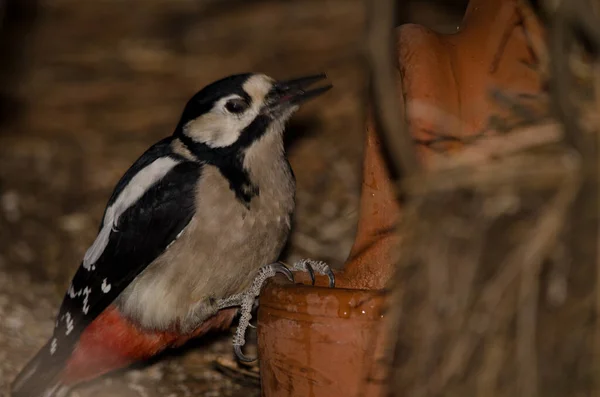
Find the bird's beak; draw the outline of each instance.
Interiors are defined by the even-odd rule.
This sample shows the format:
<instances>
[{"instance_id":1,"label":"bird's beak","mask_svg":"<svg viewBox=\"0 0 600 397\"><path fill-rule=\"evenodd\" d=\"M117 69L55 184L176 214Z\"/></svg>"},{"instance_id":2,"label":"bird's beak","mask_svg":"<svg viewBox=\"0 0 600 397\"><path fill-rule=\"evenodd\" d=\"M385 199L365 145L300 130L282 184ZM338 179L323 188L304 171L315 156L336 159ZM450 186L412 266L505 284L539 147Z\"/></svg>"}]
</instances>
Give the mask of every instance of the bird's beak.
<instances>
[{"instance_id":1,"label":"bird's beak","mask_svg":"<svg viewBox=\"0 0 600 397\"><path fill-rule=\"evenodd\" d=\"M269 111L282 111L301 104L324 93L333 87L331 84L311 89L308 88L314 84L327 78L326 74L319 74L275 83L267 97L267 106Z\"/></svg>"}]
</instances>

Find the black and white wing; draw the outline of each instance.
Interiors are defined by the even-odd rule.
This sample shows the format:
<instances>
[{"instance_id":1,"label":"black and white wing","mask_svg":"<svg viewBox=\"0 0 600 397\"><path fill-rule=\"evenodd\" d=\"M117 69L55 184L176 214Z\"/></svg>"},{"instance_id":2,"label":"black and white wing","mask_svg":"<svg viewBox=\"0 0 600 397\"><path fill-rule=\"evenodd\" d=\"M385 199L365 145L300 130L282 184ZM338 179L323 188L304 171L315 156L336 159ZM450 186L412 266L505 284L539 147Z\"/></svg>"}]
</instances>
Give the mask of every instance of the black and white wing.
<instances>
[{"instance_id":1,"label":"black and white wing","mask_svg":"<svg viewBox=\"0 0 600 397\"><path fill-rule=\"evenodd\" d=\"M150 148L127 172L119 182L107 206L97 238L86 253L84 259L76 273L60 308L50 348L63 357L69 355L81 332L103 311L114 301L123 290L181 234L195 213L195 195L196 183L201 174L202 165L185 159L170 152L169 140L165 140Z\"/></svg>"},{"instance_id":2,"label":"black and white wing","mask_svg":"<svg viewBox=\"0 0 600 397\"><path fill-rule=\"evenodd\" d=\"M202 169L202 164L189 161L173 153L170 145L172 138L168 138L156 144L143 154L125 174L118 183L106 208L98 236L87 252L64 298L56 320L56 326L50 340L24 368L12 384L12 393L16 396L53 395L61 385L58 376L75 348L82 332L98 315L108 307L123 290L181 234L195 214L195 188Z\"/></svg>"}]
</instances>

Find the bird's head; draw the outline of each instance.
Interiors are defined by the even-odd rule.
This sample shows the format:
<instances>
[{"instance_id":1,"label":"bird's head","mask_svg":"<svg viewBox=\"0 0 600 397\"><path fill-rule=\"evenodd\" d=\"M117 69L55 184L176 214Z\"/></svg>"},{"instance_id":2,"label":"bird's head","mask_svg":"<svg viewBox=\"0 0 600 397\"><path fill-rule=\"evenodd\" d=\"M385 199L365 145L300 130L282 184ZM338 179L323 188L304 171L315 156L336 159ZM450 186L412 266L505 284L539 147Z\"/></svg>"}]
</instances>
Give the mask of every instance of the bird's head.
<instances>
[{"instance_id":1,"label":"bird's head","mask_svg":"<svg viewBox=\"0 0 600 397\"><path fill-rule=\"evenodd\" d=\"M284 81L277 81L263 74L238 74L219 80L203 88L188 101L175 133L189 146L194 146L196 151L238 152L264 137L269 136L275 141L281 142L285 123L302 103L321 94L330 89L331 85L308 89L312 85L326 78L324 74Z\"/></svg>"}]
</instances>

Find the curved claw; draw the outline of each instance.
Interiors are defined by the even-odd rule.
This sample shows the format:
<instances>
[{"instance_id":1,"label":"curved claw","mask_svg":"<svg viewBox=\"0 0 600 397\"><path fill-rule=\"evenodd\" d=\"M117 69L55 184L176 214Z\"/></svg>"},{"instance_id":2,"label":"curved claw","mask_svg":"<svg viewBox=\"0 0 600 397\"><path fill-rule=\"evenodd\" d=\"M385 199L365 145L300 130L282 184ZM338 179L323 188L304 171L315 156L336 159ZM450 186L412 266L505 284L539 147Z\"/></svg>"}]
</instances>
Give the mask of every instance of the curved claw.
<instances>
[{"instance_id":1,"label":"curved claw","mask_svg":"<svg viewBox=\"0 0 600 397\"><path fill-rule=\"evenodd\" d=\"M335 286L335 276L332 270L330 268L327 274L327 275L329 279L329 286L330 288L334 288ZM314 282L313 283L314 285Z\"/></svg>"},{"instance_id":2,"label":"curved claw","mask_svg":"<svg viewBox=\"0 0 600 397\"><path fill-rule=\"evenodd\" d=\"M257 358L250 358L244 355L244 353L242 351L241 346L237 345L234 346L234 351L236 356L239 361L246 363L251 363L257 360Z\"/></svg>"},{"instance_id":3,"label":"curved claw","mask_svg":"<svg viewBox=\"0 0 600 397\"><path fill-rule=\"evenodd\" d=\"M293 274L289 269L288 267L283 264L279 262L277 262L273 264L275 272L280 273L286 276L290 282L294 283L295 279Z\"/></svg>"},{"instance_id":4,"label":"curved claw","mask_svg":"<svg viewBox=\"0 0 600 397\"><path fill-rule=\"evenodd\" d=\"M306 272L308 272L310 277L312 286L316 285L315 284L315 274L312 266L308 263L305 264Z\"/></svg>"}]
</instances>

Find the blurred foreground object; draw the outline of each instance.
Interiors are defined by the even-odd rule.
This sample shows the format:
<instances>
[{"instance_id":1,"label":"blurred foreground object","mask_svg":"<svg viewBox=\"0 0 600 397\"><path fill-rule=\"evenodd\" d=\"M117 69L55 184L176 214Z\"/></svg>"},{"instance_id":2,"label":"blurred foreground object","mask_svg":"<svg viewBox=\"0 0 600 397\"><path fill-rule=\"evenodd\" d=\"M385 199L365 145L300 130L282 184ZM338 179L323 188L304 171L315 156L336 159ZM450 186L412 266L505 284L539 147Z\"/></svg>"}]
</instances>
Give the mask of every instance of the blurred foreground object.
<instances>
[{"instance_id":1,"label":"blurred foreground object","mask_svg":"<svg viewBox=\"0 0 600 397\"><path fill-rule=\"evenodd\" d=\"M408 103L409 119L422 118L410 125L428 152L455 150L454 156L433 155L429 172L403 180L402 188L408 198L400 228L403 237L398 270L390 285L388 336L391 348L388 396L557 396L596 395L600 390L597 380L600 356L598 238L598 147L600 76L597 57L600 44L598 2L565 0L548 12L548 46L533 11L522 1L472 1L462 35L480 25L478 44L462 55L457 43L458 60L465 60L469 54L474 68L469 72L460 61L445 78L443 71L433 78L481 88L479 95L459 96L454 109L448 109L437 87L444 86L442 81L431 81L436 103ZM506 107L505 117L497 117L489 112L491 100ZM415 56L402 56L404 72L410 69ZM410 98L410 79L405 78L405 91ZM410 44L403 39L402 51L410 52ZM484 90L493 94L486 100Z\"/></svg>"},{"instance_id":2,"label":"blurred foreground object","mask_svg":"<svg viewBox=\"0 0 600 397\"><path fill-rule=\"evenodd\" d=\"M582 181L582 169L593 163L579 156L571 144L565 144L560 123L550 117L551 101L547 92L551 68L542 23L527 4L518 0L472 0L458 34L443 35L419 25L405 25L398 29L397 47L400 69L396 76L400 101L396 113L387 106L395 101L389 77L395 71L386 65L389 25L371 27L369 43L377 135L371 122L368 128L360 219L355 245L344 269L337 277L340 288L333 291L305 286L269 285L262 296L259 312L259 342L263 395L361 396L522 395L568 395L569 375L581 367L580 386L590 385L592 344L585 346L582 337L592 340L583 321L593 315L596 231L595 190ZM391 117L405 114L410 134L417 144L415 153L403 137L406 127ZM407 203L399 206L391 174L403 178L401 190ZM582 235L565 232L564 225L569 218ZM568 268L570 262L588 264L587 273ZM391 157L392 172L385 168L385 154ZM565 351L561 346L566 343L579 343ZM390 294L387 300L382 294L387 284ZM389 233L400 222L399 234ZM571 218L571 209L576 207L579 215ZM587 291L575 296L569 291ZM592 137L587 146L596 147ZM581 116L590 125L591 118Z\"/></svg>"}]
</instances>

